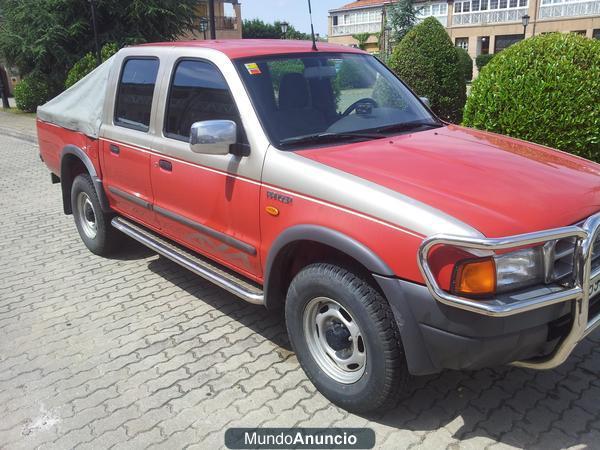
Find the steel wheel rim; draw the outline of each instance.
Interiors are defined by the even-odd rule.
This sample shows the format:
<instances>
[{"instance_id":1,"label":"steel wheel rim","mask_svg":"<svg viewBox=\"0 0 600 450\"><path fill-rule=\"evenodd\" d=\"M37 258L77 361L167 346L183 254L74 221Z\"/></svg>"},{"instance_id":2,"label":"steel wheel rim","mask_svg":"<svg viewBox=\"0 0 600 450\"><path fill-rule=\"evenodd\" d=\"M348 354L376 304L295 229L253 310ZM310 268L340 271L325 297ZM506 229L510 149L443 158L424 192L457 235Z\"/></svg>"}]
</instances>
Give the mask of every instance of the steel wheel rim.
<instances>
[{"instance_id":1,"label":"steel wheel rim","mask_svg":"<svg viewBox=\"0 0 600 450\"><path fill-rule=\"evenodd\" d=\"M303 324L304 334L309 351L320 368L330 377L343 384L351 384L357 382L365 372L366 364L366 347L362 333L357 323L347 310L334 300L324 297L313 298L306 306L303 315Z\"/></svg>"},{"instance_id":2,"label":"steel wheel rim","mask_svg":"<svg viewBox=\"0 0 600 450\"><path fill-rule=\"evenodd\" d=\"M77 206L79 222L82 230L86 236L91 239L95 238L97 234L97 225L96 214L90 198L86 192L79 192L77 199Z\"/></svg>"}]
</instances>

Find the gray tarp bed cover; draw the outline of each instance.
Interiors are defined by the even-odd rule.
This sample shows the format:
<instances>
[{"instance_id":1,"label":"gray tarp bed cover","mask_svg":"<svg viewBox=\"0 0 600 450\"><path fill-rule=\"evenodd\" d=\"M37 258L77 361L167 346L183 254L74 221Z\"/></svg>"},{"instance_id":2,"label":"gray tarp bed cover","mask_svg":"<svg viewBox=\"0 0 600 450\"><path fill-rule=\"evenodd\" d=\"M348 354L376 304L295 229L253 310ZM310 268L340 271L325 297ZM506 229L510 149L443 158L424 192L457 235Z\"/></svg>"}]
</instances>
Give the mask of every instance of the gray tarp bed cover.
<instances>
[{"instance_id":1,"label":"gray tarp bed cover","mask_svg":"<svg viewBox=\"0 0 600 450\"><path fill-rule=\"evenodd\" d=\"M54 124L67 129L80 132L92 138L97 138L102 121L104 102L106 94L108 80L114 57L111 57L74 85L59 95L37 109L37 117L42 121Z\"/></svg>"}]
</instances>

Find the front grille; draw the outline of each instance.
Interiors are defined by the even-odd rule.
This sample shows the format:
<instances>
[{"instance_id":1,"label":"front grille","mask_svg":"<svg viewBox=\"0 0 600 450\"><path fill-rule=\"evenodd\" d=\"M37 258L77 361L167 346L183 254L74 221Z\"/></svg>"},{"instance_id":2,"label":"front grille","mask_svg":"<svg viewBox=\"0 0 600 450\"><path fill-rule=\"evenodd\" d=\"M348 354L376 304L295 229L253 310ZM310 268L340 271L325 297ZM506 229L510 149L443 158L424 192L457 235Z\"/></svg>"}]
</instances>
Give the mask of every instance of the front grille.
<instances>
[{"instance_id":1,"label":"front grille","mask_svg":"<svg viewBox=\"0 0 600 450\"><path fill-rule=\"evenodd\" d=\"M574 237L570 237L555 241L550 242L545 246L544 250L548 255L548 262L546 282L555 282L561 284L566 284L572 281L573 277L574 260L576 240Z\"/></svg>"},{"instance_id":2,"label":"front grille","mask_svg":"<svg viewBox=\"0 0 600 450\"><path fill-rule=\"evenodd\" d=\"M600 233L598 233L592 247L592 253L591 272L593 273L600 269Z\"/></svg>"}]
</instances>

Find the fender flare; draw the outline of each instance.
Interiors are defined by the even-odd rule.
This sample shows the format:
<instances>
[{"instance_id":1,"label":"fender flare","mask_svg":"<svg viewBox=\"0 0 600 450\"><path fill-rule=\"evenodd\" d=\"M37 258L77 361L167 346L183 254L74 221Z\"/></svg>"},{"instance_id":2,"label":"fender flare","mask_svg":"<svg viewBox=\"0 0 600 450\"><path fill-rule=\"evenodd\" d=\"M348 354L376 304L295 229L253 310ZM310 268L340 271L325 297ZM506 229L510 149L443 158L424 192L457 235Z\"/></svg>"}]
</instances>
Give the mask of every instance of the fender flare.
<instances>
[{"instance_id":1,"label":"fender flare","mask_svg":"<svg viewBox=\"0 0 600 450\"><path fill-rule=\"evenodd\" d=\"M272 275L276 269L275 264L278 257L284 247L294 242L301 241L312 241L320 243L336 249L352 258L361 264L372 273L388 277L396 276L393 271L376 253L360 242L338 231L323 226L306 224L304 225L295 225L283 231L275 240L271 246L266 261L264 286L265 290L265 299L268 307L269 297L269 292L272 286Z\"/></svg>"},{"instance_id":2,"label":"fender flare","mask_svg":"<svg viewBox=\"0 0 600 450\"><path fill-rule=\"evenodd\" d=\"M84 165L91 178L97 194L101 207L104 212L110 212L110 207L103 187L102 180L98 177L96 169L88 155L80 148L74 145L69 144L62 149L60 157L60 175L63 200L63 206L65 214L72 214L72 207L70 199L71 194L70 189L73 181L70 177L66 176L68 172L66 165L66 160L65 156L72 155L79 159Z\"/></svg>"}]
</instances>

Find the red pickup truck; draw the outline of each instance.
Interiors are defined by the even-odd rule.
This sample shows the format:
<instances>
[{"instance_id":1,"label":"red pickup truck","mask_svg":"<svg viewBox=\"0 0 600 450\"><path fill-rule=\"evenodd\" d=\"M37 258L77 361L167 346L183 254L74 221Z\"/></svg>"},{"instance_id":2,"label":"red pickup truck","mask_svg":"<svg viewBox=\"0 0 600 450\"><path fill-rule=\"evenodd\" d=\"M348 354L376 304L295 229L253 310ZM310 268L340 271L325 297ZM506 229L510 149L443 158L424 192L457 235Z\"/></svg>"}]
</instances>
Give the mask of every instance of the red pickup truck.
<instances>
[{"instance_id":1,"label":"red pickup truck","mask_svg":"<svg viewBox=\"0 0 600 450\"><path fill-rule=\"evenodd\" d=\"M123 233L248 302L283 309L291 343L306 374L326 397L350 411L366 411L394 406L409 377L451 369L473 369L509 363L540 370L562 364L578 342L600 324L600 165L536 144L445 123L381 62L360 50L321 43L315 51L308 42L233 40L151 44L124 49L79 83L39 109L37 121L41 156L51 171L52 181L61 185L65 214L72 214L84 244L98 256L115 250Z\"/></svg>"}]
</instances>

